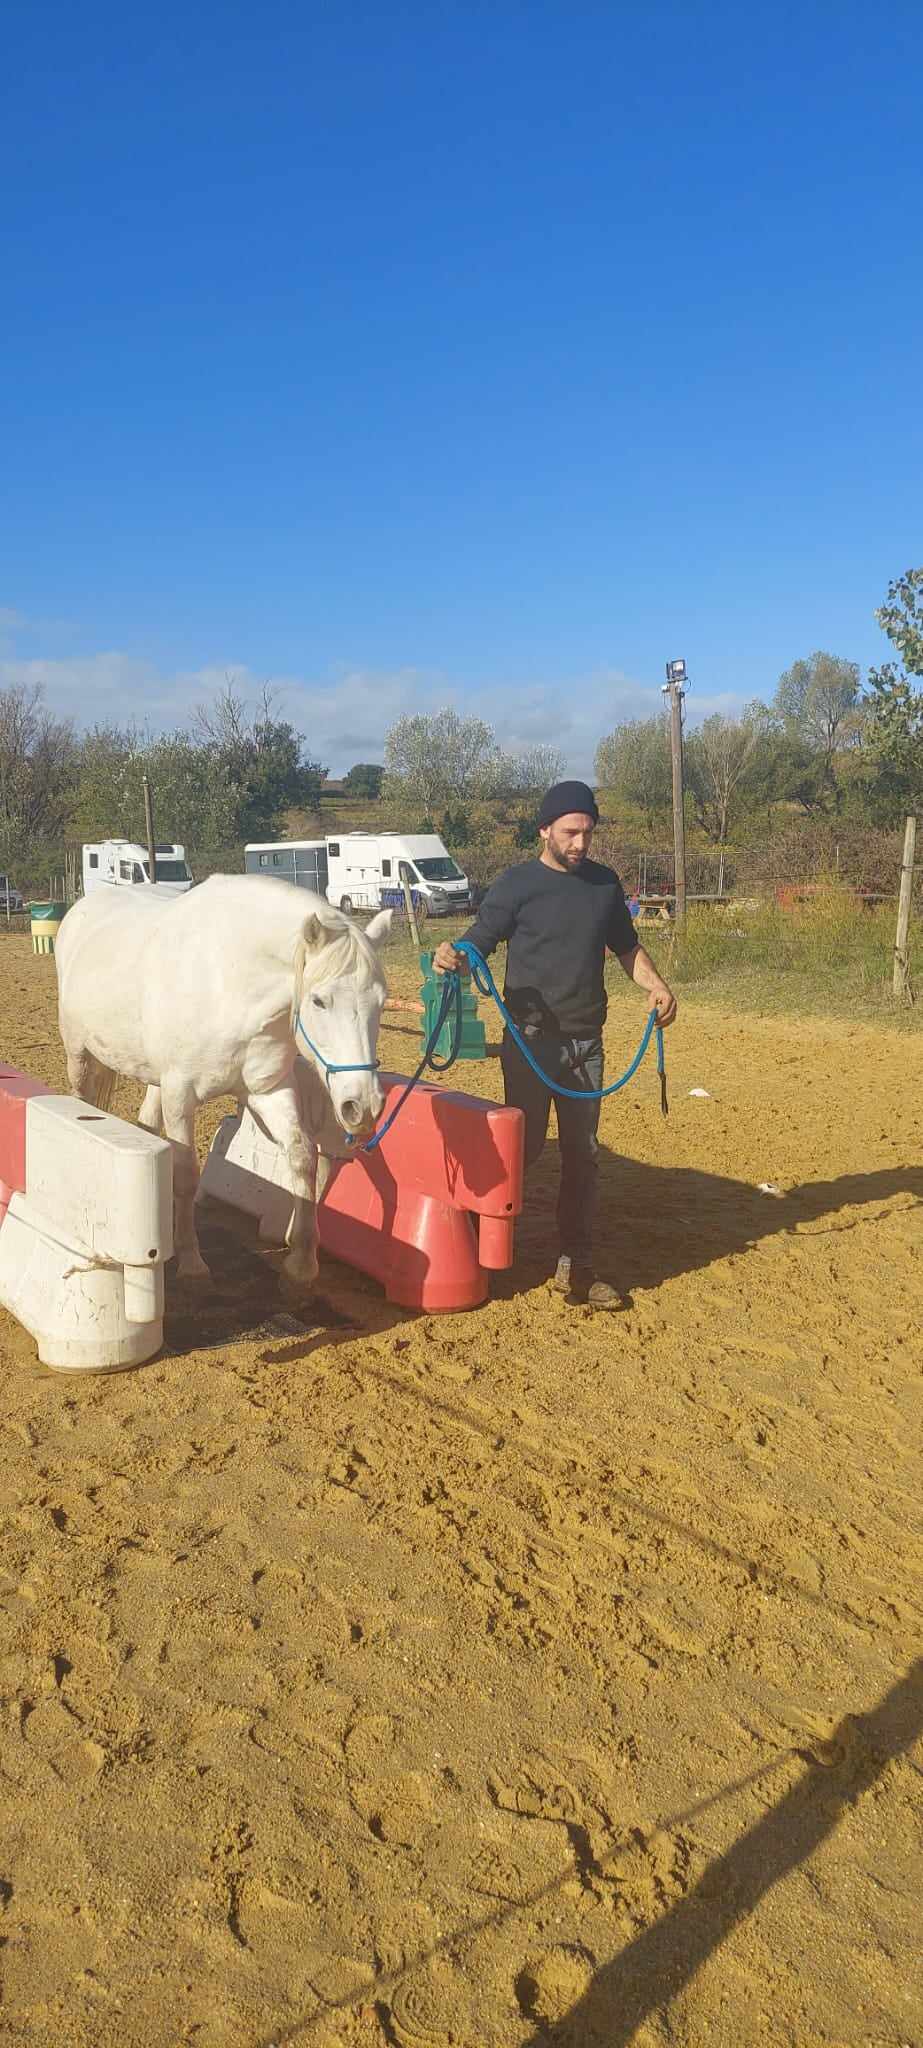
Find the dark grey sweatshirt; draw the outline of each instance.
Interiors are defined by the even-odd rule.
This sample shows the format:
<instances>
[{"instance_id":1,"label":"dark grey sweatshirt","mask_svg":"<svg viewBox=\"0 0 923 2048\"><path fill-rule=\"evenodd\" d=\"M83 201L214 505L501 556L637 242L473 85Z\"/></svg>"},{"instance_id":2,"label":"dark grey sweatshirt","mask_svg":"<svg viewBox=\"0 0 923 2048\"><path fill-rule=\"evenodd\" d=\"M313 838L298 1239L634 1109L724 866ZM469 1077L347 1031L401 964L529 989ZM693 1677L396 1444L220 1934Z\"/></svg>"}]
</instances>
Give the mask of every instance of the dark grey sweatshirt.
<instances>
[{"instance_id":1,"label":"dark grey sweatshirt","mask_svg":"<svg viewBox=\"0 0 923 2048\"><path fill-rule=\"evenodd\" d=\"M632 951L638 943L619 877L612 869L587 859L573 872L563 873L535 858L507 870L491 885L474 923L465 935L485 957L504 939L507 943L505 1000L519 1027L536 1027L568 1037L593 1037L600 1032L607 1012L602 970L607 949L621 956Z\"/></svg>"}]
</instances>

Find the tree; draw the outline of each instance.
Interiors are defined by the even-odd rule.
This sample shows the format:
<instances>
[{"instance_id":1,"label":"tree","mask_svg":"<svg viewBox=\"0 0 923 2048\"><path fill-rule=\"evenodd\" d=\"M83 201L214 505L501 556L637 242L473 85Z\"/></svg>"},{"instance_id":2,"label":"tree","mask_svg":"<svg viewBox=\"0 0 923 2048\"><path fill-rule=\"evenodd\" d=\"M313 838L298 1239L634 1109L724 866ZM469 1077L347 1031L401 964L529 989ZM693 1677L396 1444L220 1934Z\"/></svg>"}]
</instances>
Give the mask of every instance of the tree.
<instances>
[{"instance_id":1,"label":"tree","mask_svg":"<svg viewBox=\"0 0 923 2048\"><path fill-rule=\"evenodd\" d=\"M359 763L350 768L345 778L345 786L351 795L372 800L380 799L384 772L383 766L375 764Z\"/></svg>"},{"instance_id":2,"label":"tree","mask_svg":"<svg viewBox=\"0 0 923 2048\"><path fill-rule=\"evenodd\" d=\"M686 777L698 821L709 837L720 847L726 844L733 805L745 791L749 773L755 765L761 738L761 723L755 716L733 719L714 714L689 736L685 748Z\"/></svg>"},{"instance_id":3,"label":"tree","mask_svg":"<svg viewBox=\"0 0 923 2048\"><path fill-rule=\"evenodd\" d=\"M642 810L649 831L653 832L672 802L672 775L669 739L664 718L654 717L649 719L629 721L619 725L599 742L595 758L596 784L610 791L617 798Z\"/></svg>"},{"instance_id":4,"label":"tree","mask_svg":"<svg viewBox=\"0 0 923 2048\"><path fill-rule=\"evenodd\" d=\"M923 568L912 569L889 585L886 603L876 612L876 618L901 657L904 668L891 661L869 672L870 703L869 752L875 770L871 793L885 813L896 816L901 810L923 806L923 691L914 687L911 676L923 676Z\"/></svg>"},{"instance_id":5,"label":"tree","mask_svg":"<svg viewBox=\"0 0 923 2048\"><path fill-rule=\"evenodd\" d=\"M486 796L501 797L517 797L541 795L564 775L564 758L553 746L537 744L516 754L495 750L485 763L480 779L481 793Z\"/></svg>"},{"instance_id":6,"label":"tree","mask_svg":"<svg viewBox=\"0 0 923 2048\"><path fill-rule=\"evenodd\" d=\"M804 793L796 798L809 810L829 808L838 802L837 753L860 741L864 716L858 664L819 650L806 659L799 659L781 676L767 717L797 753L802 766L797 778Z\"/></svg>"},{"instance_id":7,"label":"tree","mask_svg":"<svg viewBox=\"0 0 923 2048\"><path fill-rule=\"evenodd\" d=\"M281 827L285 812L291 807L317 807L326 769L304 756L304 739L289 723L276 717L273 693L264 688L260 705L253 716L230 678L211 703L196 708L193 733L237 794L237 831L244 840L272 837Z\"/></svg>"},{"instance_id":8,"label":"tree","mask_svg":"<svg viewBox=\"0 0 923 2048\"><path fill-rule=\"evenodd\" d=\"M136 730L97 726L84 736L80 751L80 773L73 823L74 834L84 840L123 837L145 844L143 776L148 775L154 800L155 828L159 841L175 840L184 845L194 866L224 864L236 855L241 836L238 791L224 772L219 757L184 731L155 738Z\"/></svg>"},{"instance_id":9,"label":"tree","mask_svg":"<svg viewBox=\"0 0 923 2048\"><path fill-rule=\"evenodd\" d=\"M14 685L0 691L0 867L10 872L15 868L25 877L50 849L56 851L75 801L77 745L72 724L46 710L42 685Z\"/></svg>"},{"instance_id":10,"label":"tree","mask_svg":"<svg viewBox=\"0 0 923 2048\"><path fill-rule=\"evenodd\" d=\"M431 716L420 714L402 717L387 733L385 748L385 794L421 803L428 812L440 809L453 800L465 798L476 792L481 774L495 749L492 729L479 718L462 718L450 707L444 707Z\"/></svg>"},{"instance_id":11,"label":"tree","mask_svg":"<svg viewBox=\"0 0 923 2048\"><path fill-rule=\"evenodd\" d=\"M877 621L897 649L907 671L923 677L923 567L908 571L889 585L886 603L875 612ZM883 672L872 670L871 677Z\"/></svg>"}]
</instances>

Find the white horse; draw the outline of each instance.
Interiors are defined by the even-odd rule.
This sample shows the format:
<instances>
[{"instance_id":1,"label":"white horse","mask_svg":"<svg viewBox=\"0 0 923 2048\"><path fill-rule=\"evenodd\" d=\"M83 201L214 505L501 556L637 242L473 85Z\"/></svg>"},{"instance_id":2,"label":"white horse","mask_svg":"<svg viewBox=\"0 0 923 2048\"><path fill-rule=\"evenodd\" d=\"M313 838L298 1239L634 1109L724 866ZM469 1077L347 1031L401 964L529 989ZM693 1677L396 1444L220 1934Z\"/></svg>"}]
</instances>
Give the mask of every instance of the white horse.
<instances>
[{"instance_id":1,"label":"white horse","mask_svg":"<svg viewBox=\"0 0 923 2048\"><path fill-rule=\"evenodd\" d=\"M174 1148L175 1234L180 1276L208 1277L197 1243L193 1210L198 1179L194 1116L199 1105L218 1096L235 1095L286 1154L296 1199L284 1276L289 1288L303 1293L316 1277L317 1132L332 1110L341 1129L357 1140L372 1131L383 1105L376 1060L377 1033L387 989L376 951L391 924L390 910L374 917L364 932L321 898L269 876L215 876L182 896L161 897L156 888L99 888L69 909L56 940L60 1028L73 1093L98 1106L107 1107L116 1074L147 1084L138 1121L156 1133L162 1125ZM314 1070L308 1080L298 1050ZM315 1105L314 1131L305 1126Z\"/></svg>"}]
</instances>

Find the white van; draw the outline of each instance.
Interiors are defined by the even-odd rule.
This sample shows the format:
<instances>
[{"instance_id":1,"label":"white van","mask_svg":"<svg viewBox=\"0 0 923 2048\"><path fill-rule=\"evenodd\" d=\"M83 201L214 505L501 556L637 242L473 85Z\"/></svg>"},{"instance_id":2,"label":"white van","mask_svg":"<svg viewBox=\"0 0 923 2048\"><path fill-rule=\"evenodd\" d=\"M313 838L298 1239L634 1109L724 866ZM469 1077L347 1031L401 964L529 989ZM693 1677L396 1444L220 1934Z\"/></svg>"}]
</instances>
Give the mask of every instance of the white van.
<instances>
[{"instance_id":1,"label":"white van","mask_svg":"<svg viewBox=\"0 0 923 2048\"><path fill-rule=\"evenodd\" d=\"M84 895L105 884L121 886L150 885L149 862L147 848L123 839L114 839L94 844L84 844L82 850L82 878ZM162 845L155 846L156 864L156 884L163 892L177 895L187 891L193 886L193 877L185 859L184 846L176 844Z\"/></svg>"},{"instance_id":2,"label":"white van","mask_svg":"<svg viewBox=\"0 0 923 2048\"><path fill-rule=\"evenodd\" d=\"M328 877L326 894L329 902L345 912L403 906L403 880L409 881L414 908L429 916L449 916L470 908L470 883L436 834L352 833L326 839Z\"/></svg>"}]
</instances>

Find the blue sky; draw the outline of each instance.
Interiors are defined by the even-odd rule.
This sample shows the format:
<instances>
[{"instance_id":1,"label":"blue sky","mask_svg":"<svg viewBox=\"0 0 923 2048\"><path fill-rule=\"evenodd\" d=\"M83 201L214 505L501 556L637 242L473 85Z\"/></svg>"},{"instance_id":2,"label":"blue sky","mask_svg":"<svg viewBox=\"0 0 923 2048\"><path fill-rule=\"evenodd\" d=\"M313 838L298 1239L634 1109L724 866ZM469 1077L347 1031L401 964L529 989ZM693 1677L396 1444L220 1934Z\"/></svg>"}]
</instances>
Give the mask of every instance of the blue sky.
<instances>
[{"instance_id":1,"label":"blue sky","mask_svg":"<svg viewBox=\"0 0 923 2048\"><path fill-rule=\"evenodd\" d=\"M39 0L7 21L0 129L4 373L0 393L0 682L43 678L52 703L77 717L176 723L230 672L250 689L267 680L333 771L378 754L393 716L448 701L486 713L506 743L553 739L579 771L614 720L655 709L666 657L685 654L693 680L690 716L770 694L783 667L820 646L868 665L887 650L872 616L890 578L921 559L920 9L914 5L627 5L584 0L263 4L47 7Z\"/></svg>"}]
</instances>

